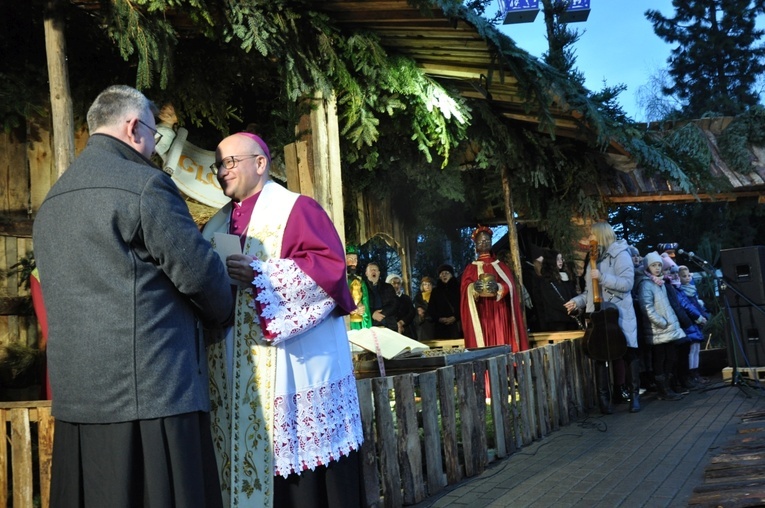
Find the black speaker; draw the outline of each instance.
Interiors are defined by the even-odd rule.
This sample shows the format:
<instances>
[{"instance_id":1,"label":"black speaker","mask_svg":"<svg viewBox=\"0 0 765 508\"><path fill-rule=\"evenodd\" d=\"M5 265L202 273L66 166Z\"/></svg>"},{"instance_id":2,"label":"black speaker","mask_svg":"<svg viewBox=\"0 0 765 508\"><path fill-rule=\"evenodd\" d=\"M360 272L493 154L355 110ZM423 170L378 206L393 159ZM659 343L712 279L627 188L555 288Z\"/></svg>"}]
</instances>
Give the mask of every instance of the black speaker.
<instances>
[{"instance_id":1,"label":"black speaker","mask_svg":"<svg viewBox=\"0 0 765 508\"><path fill-rule=\"evenodd\" d=\"M760 306L765 305L765 246L746 247L729 249L723 249L720 253L721 257L722 271L727 284L732 287L726 290L729 304L733 306L748 306L752 304ZM742 298L735 290L742 294L751 301L751 303Z\"/></svg>"},{"instance_id":2,"label":"black speaker","mask_svg":"<svg viewBox=\"0 0 765 508\"><path fill-rule=\"evenodd\" d=\"M765 367L765 314L753 306L731 308L732 320L729 326L728 365L733 367L735 362L736 367Z\"/></svg>"}]
</instances>

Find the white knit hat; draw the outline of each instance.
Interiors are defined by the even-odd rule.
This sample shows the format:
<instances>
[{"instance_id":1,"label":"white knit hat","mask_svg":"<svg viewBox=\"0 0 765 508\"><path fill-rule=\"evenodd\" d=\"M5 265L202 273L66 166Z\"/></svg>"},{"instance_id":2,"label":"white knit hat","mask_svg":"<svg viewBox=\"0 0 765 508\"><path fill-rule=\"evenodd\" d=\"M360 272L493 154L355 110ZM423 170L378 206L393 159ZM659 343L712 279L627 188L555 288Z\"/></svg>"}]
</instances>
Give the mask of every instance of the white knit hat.
<instances>
[{"instance_id":1,"label":"white knit hat","mask_svg":"<svg viewBox=\"0 0 765 508\"><path fill-rule=\"evenodd\" d=\"M646 269L652 264L657 263L662 264L662 258L658 253L654 251L649 253L644 257L643 262Z\"/></svg>"},{"instance_id":2,"label":"white knit hat","mask_svg":"<svg viewBox=\"0 0 765 508\"><path fill-rule=\"evenodd\" d=\"M393 279L397 278L403 282L403 280L401 276L395 273L390 273L386 278L385 282L389 284L390 284Z\"/></svg>"}]
</instances>

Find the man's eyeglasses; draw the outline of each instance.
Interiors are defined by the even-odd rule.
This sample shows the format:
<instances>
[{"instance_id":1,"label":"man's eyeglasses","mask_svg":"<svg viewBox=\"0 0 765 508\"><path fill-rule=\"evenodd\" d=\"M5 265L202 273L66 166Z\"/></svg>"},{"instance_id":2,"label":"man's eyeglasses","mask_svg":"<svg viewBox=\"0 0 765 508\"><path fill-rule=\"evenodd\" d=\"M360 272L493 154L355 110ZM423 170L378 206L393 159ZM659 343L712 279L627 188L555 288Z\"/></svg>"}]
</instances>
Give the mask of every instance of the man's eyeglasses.
<instances>
[{"instance_id":1,"label":"man's eyeglasses","mask_svg":"<svg viewBox=\"0 0 765 508\"><path fill-rule=\"evenodd\" d=\"M217 175L221 167L227 170L234 169L240 161L256 157L263 156L262 154L250 154L248 155L243 155L229 156L224 158L219 162L217 161L210 165L210 168L214 175Z\"/></svg>"},{"instance_id":2,"label":"man's eyeglasses","mask_svg":"<svg viewBox=\"0 0 765 508\"><path fill-rule=\"evenodd\" d=\"M161 133L157 131L157 129L151 127L140 119L136 120L150 130L153 134L154 139L155 141L155 145L159 143L162 137Z\"/></svg>"}]
</instances>

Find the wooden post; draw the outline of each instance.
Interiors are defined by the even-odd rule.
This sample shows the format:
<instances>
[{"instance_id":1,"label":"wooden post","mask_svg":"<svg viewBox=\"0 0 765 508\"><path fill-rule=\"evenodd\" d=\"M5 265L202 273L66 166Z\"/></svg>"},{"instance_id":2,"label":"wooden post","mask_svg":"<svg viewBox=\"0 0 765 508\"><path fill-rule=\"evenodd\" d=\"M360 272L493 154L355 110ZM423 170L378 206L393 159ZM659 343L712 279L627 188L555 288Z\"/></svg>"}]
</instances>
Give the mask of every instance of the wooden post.
<instances>
[{"instance_id":1,"label":"wooden post","mask_svg":"<svg viewBox=\"0 0 765 508\"><path fill-rule=\"evenodd\" d=\"M301 118L296 128L296 133L306 133L301 140L285 147L285 163L289 189L314 198L327 213L334 224L343 243L345 243L345 230L343 210L343 196L336 98L333 94L328 98L319 95L311 101L311 113Z\"/></svg>"},{"instance_id":2,"label":"wooden post","mask_svg":"<svg viewBox=\"0 0 765 508\"><path fill-rule=\"evenodd\" d=\"M514 209L511 190L509 176L509 168L504 165L501 172L502 176L502 182L506 219L508 227L508 231L509 247L511 255L511 266L517 282L519 286L523 284L521 263L517 229L514 216Z\"/></svg>"},{"instance_id":3,"label":"wooden post","mask_svg":"<svg viewBox=\"0 0 765 508\"><path fill-rule=\"evenodd\" d=\"M509 169L505 164L501 171L506 219L508 227L508 232L509 248L511 256L511 268L515 276L515 280L518 285L518 290L521 297L521 306L524 323L519 324L525 328L527 327L526 314L526 308L523 302L523 294L522 290L523 282L523 275L520 256L520 251L518 239L518 233L515 221L514 212L514 208L510 183Z\"/></svg>"},{"instance_id":4,"label":"wooden post","mask_svg":"<svg viewBox=\"0 0 765 508\"><path fill-rule=\"evenodd\" d=\"M66 46L64 34L64 19L61 11L66 2L60 0L48 0L45 10L44 21L44 27L52 116L54 165L58 177L73 163L75 151L74 144L73 111L69 85L68 70L66 60Z\"/></svg>"}]
</instances>

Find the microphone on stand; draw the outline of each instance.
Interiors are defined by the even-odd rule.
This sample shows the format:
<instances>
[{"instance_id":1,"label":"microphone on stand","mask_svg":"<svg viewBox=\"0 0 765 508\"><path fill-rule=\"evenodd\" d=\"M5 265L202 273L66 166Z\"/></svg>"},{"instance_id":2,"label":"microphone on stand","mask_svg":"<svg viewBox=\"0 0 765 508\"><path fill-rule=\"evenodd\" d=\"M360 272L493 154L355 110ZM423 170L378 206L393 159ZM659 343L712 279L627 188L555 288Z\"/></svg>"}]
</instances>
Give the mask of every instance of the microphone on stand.
<instances>
[{"instance_id":1,"label":"microphone on stand","mask_svg":"<svg viewBox=\"0 0 765 508\"><path fill-rule=\"evenodd\" d=\"M702 265L703 266L708 266L711 264L702 258L698 256L693 252L692 251L688 252L687 252L682 249L678 249L678 254L684 254L694 261Z\"/></svg>"}]
</instances>

